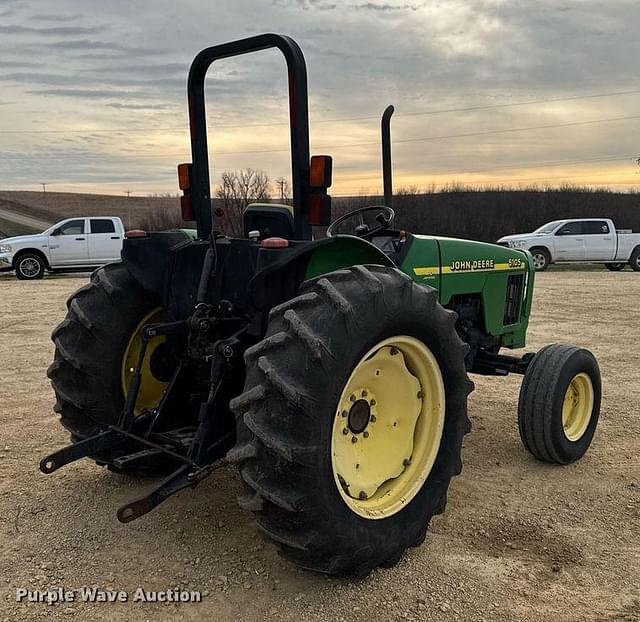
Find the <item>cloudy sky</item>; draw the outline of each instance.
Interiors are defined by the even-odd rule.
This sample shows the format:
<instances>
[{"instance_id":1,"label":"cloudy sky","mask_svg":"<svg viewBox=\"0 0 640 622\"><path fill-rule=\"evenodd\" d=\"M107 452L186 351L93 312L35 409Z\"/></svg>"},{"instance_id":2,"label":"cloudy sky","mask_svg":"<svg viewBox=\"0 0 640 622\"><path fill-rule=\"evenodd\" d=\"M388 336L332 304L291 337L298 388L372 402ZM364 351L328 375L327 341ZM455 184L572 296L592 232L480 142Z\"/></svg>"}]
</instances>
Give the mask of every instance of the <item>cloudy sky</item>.
<instances>
[{"instance_id":1,"label":"cloudy sky","mask_svg":"<svg viewBox=\"0 0 640 622\"><path fill-rule=\"evenodd\" d=\"M380 190L379 116L389 102L396 106L393 128L396 187L415 184L421 188L455 182L479 184L606 185L623 190L640 184L640 169L633 160L640 156L640 4L635 0L426 0L173 0L0 0L0 189L37 189L46 181L48 190L145 194L177 191L175 163L189 160L185 89L189 62L202 47L267 31L287 33L298 41L306 55L309 77L312 151L334 155L334 195ZM222 169L249 167L265 169L272 178L289 174L285 64L275 51L221 62L210 74L207 88L210 144L214 179Z\"/></svg>"}]
</instances>

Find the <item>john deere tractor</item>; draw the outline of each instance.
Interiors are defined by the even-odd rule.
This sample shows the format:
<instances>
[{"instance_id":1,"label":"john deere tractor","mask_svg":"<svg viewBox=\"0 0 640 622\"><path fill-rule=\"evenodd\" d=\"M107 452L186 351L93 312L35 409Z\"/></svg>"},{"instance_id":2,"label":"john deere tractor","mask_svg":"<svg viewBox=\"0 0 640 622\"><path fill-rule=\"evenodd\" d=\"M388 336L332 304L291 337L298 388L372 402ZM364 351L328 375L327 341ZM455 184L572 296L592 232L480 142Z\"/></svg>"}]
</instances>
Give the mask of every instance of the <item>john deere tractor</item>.
<instances>
[{"instance_id":1,"label":"john deere tractor","mask_svg":"<svg viewBox=\"0 0 640 622\"><path fill-rule=\"evenodd\" d=\"M245 487L239 505L255 514L257 527L287 558L305 568L332 574L364 576L374 567L395 565L407 548L422 544L431 518L444 510L451 477L461 472L462 437L470 430L466 401L474 386L468 374L524 374L518 406L518 427L524 446L539 460L562 465L578 460L590 445L599 417L601 386L597 361L585 348L554 344L520 357L501 354L502 349L524 348L534 286L534 265L528 252L483 243L416 234L393 227L388 109L383 119L385 205L365 207L331 222L332 159L325 155L310 157L306 67L300 47L290 38L269 33L205 49L192 61L188 81L192 163L178 166L183 219L197 222L197 231L129 232L120 262L103 266L68 301L68 315L54 331L55 358L48 371L56 396L55 408L73 443L41 460L40 469L46 474L85 456L115 472L163 477L150 492L122 506L116 514L123 523L140 517L179 490L196 485L218 468L229 463L238 468ZM213 61L269 48L280 49L288 66L293 206L251 205L244 214L244 238L231 238L214 230L204 100L205 76ZM324 239L314 239L312 227L328 226Z\"/></svg>"}]
</instances>

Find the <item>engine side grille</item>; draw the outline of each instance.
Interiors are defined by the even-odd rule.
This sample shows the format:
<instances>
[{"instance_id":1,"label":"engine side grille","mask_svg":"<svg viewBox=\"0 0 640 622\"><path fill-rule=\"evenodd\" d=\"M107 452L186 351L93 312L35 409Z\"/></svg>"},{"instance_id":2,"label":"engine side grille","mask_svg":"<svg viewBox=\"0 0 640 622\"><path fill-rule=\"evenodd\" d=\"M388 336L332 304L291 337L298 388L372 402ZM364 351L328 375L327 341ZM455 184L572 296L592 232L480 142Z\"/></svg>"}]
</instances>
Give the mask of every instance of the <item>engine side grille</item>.
<instances>
[{"instance_id":1,"label":"engine side grille","mask_svg":"<svg viewBox=\"0 0 640 622\"><path fill-rule=\"evenodd\" d=\"M517 323L519 319L521 301L522 299L522 290L524 279L524 274L515 274L513 275L509 275L507 282L504 319L503 323L505 326Z\"/></svg>"}]
</instances>

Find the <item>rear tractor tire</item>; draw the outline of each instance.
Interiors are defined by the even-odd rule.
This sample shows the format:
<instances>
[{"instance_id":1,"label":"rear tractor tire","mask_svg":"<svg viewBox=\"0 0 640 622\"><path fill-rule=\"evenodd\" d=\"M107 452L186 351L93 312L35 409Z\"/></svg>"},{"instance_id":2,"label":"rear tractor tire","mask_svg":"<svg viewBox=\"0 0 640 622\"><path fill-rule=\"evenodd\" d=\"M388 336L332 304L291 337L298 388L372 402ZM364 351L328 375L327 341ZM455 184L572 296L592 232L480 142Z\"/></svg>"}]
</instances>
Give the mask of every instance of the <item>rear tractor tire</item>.
<instances>
[{"instance_id":1,"label":"rear tractor tire","mask_svg":"<svg viewBox=\"0 0 640 622\"><path fill-rule=\"evenodd\" d=\"M356 266L305 282L298 296L272 310L265 339L246 351L247 377L243 393L230 404L237 416L238 441L227 457L239 467L246 491L238 502L255 513L258 531L277 544L284 557L303 567L323 573L363 577L377 566L390 567L398 562L407 548L423 543L431 516L443 512L451 477L461 472L461 441L470 428L467 412L467 397L473 387L464 367L467 348L455 331L456 314L439 306L436 290L418 285L398 270L375 266Z\"/></svg>"},{"instance_id":2,"label":"rear tractor tire","mask_svg":"<svg viewBox=\"0 0 640 622\"><path fill-rule=\"evenodd\" d=\"M601 379L598 364L592 353L587 350L568 345L552 344L540 350L534 357L528 367L521 386L518 409L518 423L521 439L527 450L539 460L556 464L569 464L581 458L590 446L598 423L601 399Z\"/></svg>"},{"instance_id":3,"label":"rear tractor tire","mask_svg":"<svg viewBox=\"0 0 640 622\"><path fill-rule=\"evenodd\" d=\"M54 409L60 416L61 423L70 433L74 442L105 430L108 426L117 424L123 407L125 395L140 347L140 332L144 324L160 320L163 314L158 302L142 289L122 264L109 264L93 272L89 284L76 291L67 301L67 316L52 333L55 349L54 360L47 371L57 398ZM142 369L143 379L135 411L138 415L143 408L151 408L159 402L166 385L166 378L156 378L151 362L152 357L165 338L157 337L150 340ZM167 472L167 465L165 460L147 464L128 473L151 475ZM117 449L91 456L98 463L120 472L111 462L119 455Z\"/></svg>"}]
</instances>

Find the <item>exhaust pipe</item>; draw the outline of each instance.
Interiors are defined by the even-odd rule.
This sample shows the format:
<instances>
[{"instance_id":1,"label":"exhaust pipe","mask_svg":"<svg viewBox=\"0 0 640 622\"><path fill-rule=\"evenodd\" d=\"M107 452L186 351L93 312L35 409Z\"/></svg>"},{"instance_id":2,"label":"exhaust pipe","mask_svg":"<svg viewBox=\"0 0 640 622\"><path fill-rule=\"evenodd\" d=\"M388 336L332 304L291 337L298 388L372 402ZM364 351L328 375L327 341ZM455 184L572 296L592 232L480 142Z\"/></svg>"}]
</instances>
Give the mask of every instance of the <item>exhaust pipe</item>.
<instances>
[{"instance_id":1,"label":"exhaust pipe","mask_svg":"<svg viewBox=\"0 0 640 622\"><path fill-rule=\"evenodd\" d=\"M382 167L383 177L384 205L391 208L393 207L392 168L390 122L395 109L393 105L389 105L385 110L382 116L381 123L382 147Z\"/></svg>"}]
</instances>

